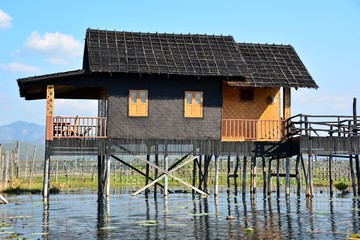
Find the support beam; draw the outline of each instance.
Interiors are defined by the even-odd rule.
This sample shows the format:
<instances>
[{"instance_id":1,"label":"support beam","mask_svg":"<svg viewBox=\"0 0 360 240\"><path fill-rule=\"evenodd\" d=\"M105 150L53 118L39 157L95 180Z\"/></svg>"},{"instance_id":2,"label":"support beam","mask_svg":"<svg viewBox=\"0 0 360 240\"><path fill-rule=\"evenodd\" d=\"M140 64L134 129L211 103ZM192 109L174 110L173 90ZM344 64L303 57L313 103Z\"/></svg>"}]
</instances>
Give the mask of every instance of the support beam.
<instances>
[{"instance_id":1,"label":"support beam","mask_svg":"<svg viewBox=\"0 0 360 240\"><path fill-rule=\"evenodd\" d=\"M352 185L353 195L356 196L357 196L356 184L355 177L354 169L353 160L353 156L351 153L349 156L349 161L350 173Z\"/></svg>"},{"instance_id":2,"label":"support beam","mask_svg":"<svg viewBox=\"0 0 360 240\"><path fill-rule=\"evenodd\" d=\"M279 157L277 157L276 162L276 186L277 198L281 197L280 196L280 161Z\"/></svg>"},{"instance_id":3,"label":"support beam","mask_svg":"<svg viewBox=\"0 0 360 240\"><path fill-rule=\"evenodd\" d=\"M332 198L333 194L333 185L332 170L332 156L330 152L329 161L329 171L328 169L329 173L328 171L329 177L329 181L330 195Z\"/></svg>"},{"instance_id":4,"label":"support beam","mask_svg":"<svg viewBox=\"0 0 360 240\"><path fill-rule=\"evenodd\" d=\"M106 175L105 173L106 179L105 178L106 184L106 198L108 199L110 195L110 185L111 169L111 159L110 157L106 155Z\"/></svg>"},{"instance_id":5,"label":"support beam","mask_svg":"<svg viewBox=\"0 0 360 240\"><path fill-rule=\"evenodd\" d=\"M267 188L267 194L270 198L271 197L272 185L271 176L272 178L272 160L273 159L269 158L268 163L268 173Z\"/></svg>"},{"instance_id":6,"label":"support beam","mask_svg":"<svg viewBox=\"0 0 360 240\"><path fill-rule=\"evenodd\" d=\"M299 198L301 191L301 184L300 180L299 167L300 159L300 155L297 155L295 169L295 173L297 185L297 195Z\"/></svg>"},{"instance_id":7,"label":"support beam","mask_svg":"<svg viewBox=\"0 0 360 240\"><path fill-rule=\"evenodd\" d=\"M266 164L265 157L262 157L262 165L263 181L263 195L266 196L266 188L267 184L266 180L267 182L266 175Z\"/></svg>"},{"instance_id":8,"label":"support beam","mask_svg":"<svg viewBox=\"0 0 360 240\"><path fill-rule=\"evenodd\" d=\"M132 169L137 172L143 176L147 177L146 176L146 173L144 173L131 165L119 158L113 155L111 155L111 157L120 162L126 166ZM156 183L155 187L156 186L161 186L159 187L164 188L164 186L160 183ZM154 181L154 179L150 177L149 176L149 180ZM158 176L155 176L155 180L157 177ZM155 163L158 167L158 163L157 165L155 161ZM156 168L155 171L158 171ZM172 193L171 191L168 192Z\"/></svg>"},{"instance_id":9,"label":"support beam","mask_svg":"<svg viewBox=\"0 0 360 240\"><path fill-rule=\"evenodd\" d=\"M173 175L171 174L174 172L178 169L182 167L192 161L193 161L198 158L198 156L194 156L196 157L193 157L184 161L183 162L183 163L175 167L172 166L168 171L166 171L162 169L150 162L149 162L146 160L138 157L138 159L139 159L147 163L151 166L158 169L159 171L163 172L160 176L146 186L145 186L136 192L131 195L136 195L155 184L166 176L169 176L177 180L181 183L193 189L201 194L205 195L209 195L188 183Z\"/></svg>"},{"instance_id":10,"label":"support beam","mask_svg":"<svg viewBox=\"0 0 360 240\"><path fill-rule=\"evenodd\" d=\"M98 155L98 201L102 201L103 197L104 189L104 185L103 187L104 182L103 180L104 178L103 173L104 175L104 170L103 172L104 166L103 157L102 155Z\"/></svg>"},{"instance_id":11,"label":"support beam","mask_svg":"<svg viewBox=\"0 0 360 240\"><path fill-rule=\"evenodd\" d=\"M288 88L284 87L283 90L283 115L284 119L287 119L291 117L291 88Z\"/></svg>"}]
</instances>

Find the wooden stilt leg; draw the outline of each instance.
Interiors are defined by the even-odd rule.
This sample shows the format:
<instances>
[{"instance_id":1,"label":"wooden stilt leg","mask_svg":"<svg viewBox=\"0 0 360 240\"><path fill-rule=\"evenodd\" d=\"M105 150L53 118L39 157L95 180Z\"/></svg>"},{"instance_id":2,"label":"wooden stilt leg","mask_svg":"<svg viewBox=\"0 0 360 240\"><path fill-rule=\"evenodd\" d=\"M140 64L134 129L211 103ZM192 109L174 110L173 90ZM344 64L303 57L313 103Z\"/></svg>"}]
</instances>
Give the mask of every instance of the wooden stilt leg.
<instances>
[{"instance_id":1,"label":"wooden stilt leg","mask_svg":"<svg viewBox=\"0 0 360 240\"><path fill-rule=\"evenodd\" d=\"M297 194L298 198L300 196L301 188L300 176L299 171L300 155L298 155L296 159L296 164L295 168L296 174L297 190Z\"/></svg>"},{"instance_id":2,"label":"wooden stilt leg","mask_svg":"<svg viewBox=\"0 0 360 240\"><path fill-rule=\"evenodd\" d=\"M266 175L266 166L265 157L262 157L262 165L263 181L263 195L266 196L266 185L267 187L266 180L267 182Z\"/></svg>"},{"instance_id":3,"label":"wooden stilt leg","mask_svg":"<svg viewBox=\"0 0 360 240\"><path fill-rule=\"evenodd\" d=\"M242 195L245 196L246 194L246 172L247 162L247 158L248 157L244 156L243 161L243 165L242 180Z\"/></svg>"},{"instance_id":4,"label":"wooden stilt leg","mask_svg":"<svg viewBox=\"0 0 360 240\"><path fill-rule=\"evenodd\" d=\"M329 179L330 195L332 198L333 194L333 186L332 171L332 154L330 154L329 159L329 170L328 175L329 173Z\"/></svg>"},{"instance_id":5,"label":"wooden stilt leg","mask_svg":"<svg viewBox=\"0 0 360 240\"><path fill-rule=\"evenodd\" d=\"M219 192L218 182L219 174L219 159L217 155L215 157L215 171L214 186L214 195L217 196L218 196Z\"/></svg>"},{"instance_id":6,"label":"wooden stilt leg","mask_svg":"<svg viewBox=\"0 0 360 240\"><path fill-rule=\"evenodd\" d=\"M231 162L230 162L231 160L230 155L229 153L227 160L227 193L231 192L230 191L230 173L231 165L230 167Z\"/></svg>"},{"instance_id":7,"label":"wooden stilt leg","mask_svg":"<svg viewBox=\"0 0 360 240\"><path fill-rule=\"evenodd\" d=\"M98 158L98 201L102 200L103 196L103 189L104 191L103 186L103 156L99 155Z\"/></svg>"},{"instance_id":8,"label":"wooden stilt leg","mask_svg":"<svg viewBox=\"0 0 360 240\"><path fill-rule=\"evenodd\" d=\"M353 155L350 155L349 158L350 172L352 184L353 194L355 196L357 196L356 185L355 176L353 164Z\"/></svg>"},{"instance_id":9,"label":"wooden stilt leg","mask_svg":"<svg viewBox=\"0 0 360 240\"><path fill-rule=\"evenodd\" d=\"M269 158L268 167L268 179L267 183L268 183L267 191L267 195L270 197L271 197L272 185L271 176L272 178L272 159Z\"/></svg>"},{"instance_id":10,"label":"wooden stilt leg","mask_svg":"<svg viewBox=\"0 0 360 240\"><path fill-rule=\"evenodd\" d=\"M164 169L167 173L168 169L168 156L167 149L167 145L165 142L165 146L164 161ZM164 178L164 196L167 197L168 195L168 178L167 174Z\"/></svg>"},{"instance_id":11,"label":"wooden stilt leg","mask_svg":"<svg viewBox=\"0 0 360 240\"><path fill-rule=\"evenodd\" d=\"M281 197L280 196L280 160L278 157L276 160L276 186L277 198Z\"/></svg>"},{"instance_id":12,"label":"wooden stilt leg","mask_svg":"<svg viewBox=\"0 0 360 240\"><path fill-rule=\"evenodd\" d=\"M239 155L237 155L236 158L236 163L234 171L234 181L235 195L237 195L238 181L237 183L238 175L238 171L240 159Z\"/></svg>"},{"instance_id":13,"label":"wooden stilt leg","mask_svg":"<svg viewBox=\"0 0 360 240\"><path fill-rule=\"evenodd\" d=\"M196 184L196 180L197 166L197 161L199 160L194 160L193 163L192 179L192 184L195 188ZM195 191L193 188L192 190L192 195L196 194L195 193Z\"/></svg>"},{"instance_id":14,"label":"wooden stilt leg","mask_svg":"<svg viewBox=\"0 0 360 240\"><path fill-rule=\"evenodd\" d=\"M110 195L110 186L111 170L111 161L110 156L106 156L106 175L105 173L106 179L105 178L106 186L106 198L108 199Z\"/></svg>"},{"instance_id":15,"label":"wooden stilt leg","mask_svg":"<svg viewBox=\"0 0 360 240\"><path fill-rule=\"evenodd\" d=\"M48 198L49 194L49 180L50 162L50 155L47 153L45 153L44 171L43 186L43 198Z\"/></svg>"},{"instance_id":16,"label":"wooden stilt leg","mask_svg":"<svg viewBox=\"0 0 360 240\"><path fill-rule=\"evenodd\" d=\"M286 177L285 182L286 182L285 186L286 184L286 189L285 193L286 197L289 197L290 195L290 161L289 157L286 157L285 167L286 171Z\"/></svg>"}]
</instances>

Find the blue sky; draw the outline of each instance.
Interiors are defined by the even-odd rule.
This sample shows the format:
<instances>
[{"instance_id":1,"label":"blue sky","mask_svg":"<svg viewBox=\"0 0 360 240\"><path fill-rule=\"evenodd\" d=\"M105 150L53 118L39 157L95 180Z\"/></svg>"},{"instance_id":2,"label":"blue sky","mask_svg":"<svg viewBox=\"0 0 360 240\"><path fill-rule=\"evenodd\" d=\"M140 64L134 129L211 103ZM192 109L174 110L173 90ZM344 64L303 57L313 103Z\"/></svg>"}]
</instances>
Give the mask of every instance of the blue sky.
<instances>
[{"instance_id":1,"label":"blue sky","mask_svg":"<svg viewBox=\"0 0 360 240\"><path fill-rule=\"evenodd\" d=\"M167 0L120 1L64 0L60 1L46 0L23 1L19 0L0 0L0 7L0 125L8 124L17 120L23 120L40 124L45 122L45 100L29 101L20 98L16 81L18 78L78 69L82 68L82 58L85 32L87 28L94 28L123 31L130 31L180 33L198 33L232 35L237 42L291 44L296 50L307 68L320 87L318 90L308 89L293 90L292 109L293 114L301 113L312 114L333 114L352 115L352 98L357 97L360 107L360 0L330 0L274 1L260 0L242 1L238 0L216 1L191 0L171 1ZM55 104L55 115L72 115L89 116L97 114L97 102L69 101L57 100Z\"/></svg>"}]
</instances>

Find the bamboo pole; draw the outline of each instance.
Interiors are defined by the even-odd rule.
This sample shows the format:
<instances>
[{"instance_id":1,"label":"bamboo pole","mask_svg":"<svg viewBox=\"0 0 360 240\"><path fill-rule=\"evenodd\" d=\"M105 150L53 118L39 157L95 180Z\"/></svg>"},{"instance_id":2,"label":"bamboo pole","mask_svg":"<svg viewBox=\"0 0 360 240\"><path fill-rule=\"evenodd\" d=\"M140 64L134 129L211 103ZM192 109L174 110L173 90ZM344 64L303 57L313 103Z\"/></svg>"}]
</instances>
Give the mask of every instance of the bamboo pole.
<instances>
[{"instance_id":1,"label":"bamboo pole","mask_svg":"<svg viewBox=\"0 0 360 240\"><path fill-rule=\"evenodd\" d=\"M106 162L106 175L105 173L106 179L105 178L106 186L106 198L108 199L110 195L110 184L111 180L110 182L111 170L111 160L110 156L106 155L105 154Z\"/></svg>"},{"instance_id":2,"label":"bamboo pole","mask_svg":"<svg viewBox=\"0 0 360 240\"><path fill-rule=\"evenodd\" d=\"M195 188L196 184L196 180L197 166L197 162L198 160L197 159L193 161L192 177L192 184ZM192 190L192 195L196 194L195 193L195 191L193 188Z\"/></svg>"},{"instance_id":3,"label":"bamboo pole","mask_svg":"<svg viewBox=\"0 0 360 240\"><path fill-rule=\"evenodd\" d=\"M32 181L34 175L35 165L36 153L37 147L35 146L33 151L33 155L31 163L31 166L29 180L29 184L33 182Z\"/></svg>"},{"instance_id":4,"label":"bamboo pole","mask_svg":"<svg viewBox=\"0 0 360 240\"><path fill-rule=\"evenodd\" d=\"M167 146L166 142L164 148L165 146L164 159L164 169L166 173L168 170L168 155ZM165 174L164 181L164 197L166 198L168 195L168 176L169 175Z\"/></svg>"},{"instance_id":5,"label":"bamboo pole","mask_svg":"<svg viewBox=\"0 0 360 240\"><path fill-rule=\"evenodd\" d=\"M103 184L103 157L102 155L98 155L98 166L97 164L98 170L98 201L102 201L103 197L103 189L104 191Z\"/></svg>"},{"instance_id":6,"label":"bamboo pole","mask_svg":"<svg viewBox=\"0 0 360 240\"><path fill-rule=\"evenodd\" d=\"M236 159L236 163L234 171L234 181L235 195L237 195L238 185L237 181L238 177L238 171L240 159L239 155L237 153Z\"/></svg>"},{"instance_id":7,"label":"bamboo pole","mask_svg":"<svg viewBox=\"0 0 360 240\"><path fill-rule=\"evenodd\" d=\"M231 161L230 152L227 159L227 193L231 192L230 191L230 171L231 170L230 161Z\"/></svg>"},{"instance_id":8,"label":"bamboo pole","mask_svg":"<svg viewBox=\"0 0 360 240\"><path fill-rule=\"evenodd\" d=\"M43 198L45 198L47 199L49 195L49 182L50 162L50 156L46 149L44 164L44 170L43 187Z\"/></svg>"},{"instance_id":9,"label":"bamboo pole","mask_svg":"<svg viewBox=\"0 0 360 240\"><path fill-rule=\"evenodd\" d=\"M146 162L146 166L145 175L146 173L145 185L148 185L149 183L150 166L148 163L147 163ZM147 148L147 157L146 155L147 161L150 161L150 151L149 146L147 146L148 150ZM148 193L151 191L148 189L146 189L145 192L145 196L148 197Z\"/></svg>"}]
</instances>

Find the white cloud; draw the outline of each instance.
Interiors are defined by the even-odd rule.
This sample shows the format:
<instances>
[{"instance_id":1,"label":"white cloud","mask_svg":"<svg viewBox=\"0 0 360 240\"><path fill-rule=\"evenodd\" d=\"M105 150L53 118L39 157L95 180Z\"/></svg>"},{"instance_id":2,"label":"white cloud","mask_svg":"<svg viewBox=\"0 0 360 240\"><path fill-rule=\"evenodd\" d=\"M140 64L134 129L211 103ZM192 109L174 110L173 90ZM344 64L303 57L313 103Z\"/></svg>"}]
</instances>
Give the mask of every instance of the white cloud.
<instances>
[{"instance_id":1,"label":"white cloud","mask_svg":"<svg viewBox=\"0 0 360 240\"><path fill-rule=\"evenodd\" d=\"M51 33L48 32L42 35L37 31L33 31L27 39L25 43L26 48L42 52L51 54L55 58L72 58L77 57L82 55L83 46L81 42L76 39L71 35L60 33L59 32Z\"/></svg>"},{"instance_id":2,"label":"white cloud","mask_svg":"<svg viewBox=\"0 0 360 240\"><path fill-rule=\"evenodd\" d=\"M11 62L13 63L5 64L1 64L0 67L2 70L12 72L28 73L32 73L32 74L40 72L40 69L37 67L24 64L17 62Z\"/></svg>"},{"instance_id":3,"label":"white cloud","mask_svg":"<svg viewBox=\"0 0 360 240\"><path fill-rule=\"evenodd\" d=\"M0 8L0 29L4 29L9 28L11 27L11 23L12 17L2 10Z\"/></svg>"},{"instance_id":4,"label":"white cloud","mask_svg":"<svg viewBox=\"0 0 360 240\"><path fill-rule=\"evenodd\" d=\"M63 58L59 58L53 57L51 58L47 58L46 61L47 62L54 65L67 65L69 62Z\"/></svg>"}]
</instances>

